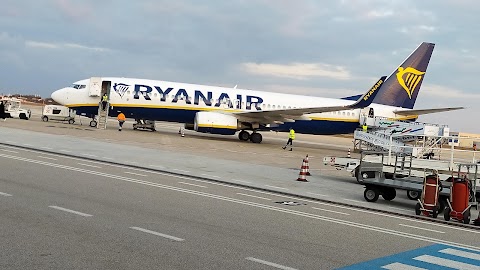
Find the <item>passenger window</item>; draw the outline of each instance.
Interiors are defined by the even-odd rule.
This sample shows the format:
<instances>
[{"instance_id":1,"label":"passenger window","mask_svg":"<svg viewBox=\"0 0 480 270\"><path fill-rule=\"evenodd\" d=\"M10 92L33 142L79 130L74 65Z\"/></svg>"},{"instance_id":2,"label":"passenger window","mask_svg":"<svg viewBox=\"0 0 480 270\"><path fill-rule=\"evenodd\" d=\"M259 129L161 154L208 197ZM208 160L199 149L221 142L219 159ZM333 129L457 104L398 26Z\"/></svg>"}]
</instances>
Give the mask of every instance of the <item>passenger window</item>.
<instances>
[{"instance_id":1,"label":"passenger window","mask_svg":"<svg viewBox=\"0 0 480 270\"><path fill-rule=\"evenodd\" d=\"M60 114L61 110L55 109L53 109L52 112L52 114Z\"/></svg>"}]
</instances>

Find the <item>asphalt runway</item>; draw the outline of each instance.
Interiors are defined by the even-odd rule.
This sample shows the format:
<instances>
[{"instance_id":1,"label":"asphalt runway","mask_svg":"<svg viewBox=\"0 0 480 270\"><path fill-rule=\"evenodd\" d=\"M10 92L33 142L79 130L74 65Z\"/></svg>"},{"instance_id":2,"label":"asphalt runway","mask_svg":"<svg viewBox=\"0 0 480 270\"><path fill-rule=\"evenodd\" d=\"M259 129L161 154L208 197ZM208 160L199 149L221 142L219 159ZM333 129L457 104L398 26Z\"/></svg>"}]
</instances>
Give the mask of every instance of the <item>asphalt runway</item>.
<instances>
[{"instance_id":1,"label":"asphalt runway","mask_svg":"<svg viewBox=\"0 0 480 270\"><path fill-rule=\"evenodd\" d=\"M2 235L0 265L2 269L34 268L39 269L275 269L334 269L405 251L439 244L462 250L469 250L473 257L478 251L479 231L422 221L305 200L296 200L276 194L188 178L96 162L10 148L0 154L1 163L0 194L2 219L0 223Z\"/></svg>"},{"instance_id":2,"label":"asphalt runway","mask_svg":"<svg viewBox=\"0 0 480 270\"><path fill-rule=\"evenodd\" d=\"M475 259L478 255L480 232L477 228L466 228L412 218L414 202L401 193L391 202L380 200L376 203L367 203L363 198L363 189L346 171L337 171L320 163L325 155L345 155L352 138L344 137L299 135L293 152L283 151L286 134L265 132L263 144L243 143L233 136L218 136L187 131L184 138L177 135L179 124L157 123L158 132L128 130L116 131L116 121L109 122L109 130L100 130L88 127L88 119L73 125L55 122L42 122L35 116L29 121L10 119L0 123L0 178L1 232L6 240L2 243L1 268L10 269L26 268L47 269L120 269L143 268L172 269L334 269L354 264L350 269L381 269L390 257L392 270L406 262L405 256L395 257L400 252L422 252L440 246L439 251L474 252L468 256ZM309 183L297 183L298 169L307 153L310 158L312 176ZM478 261L462 261L477 269ZM318 199L299 199L295 194ZM368 260L382 259L377 265ZM448 257L457 266L461 263Z\"/></svg>"}]
</instances>

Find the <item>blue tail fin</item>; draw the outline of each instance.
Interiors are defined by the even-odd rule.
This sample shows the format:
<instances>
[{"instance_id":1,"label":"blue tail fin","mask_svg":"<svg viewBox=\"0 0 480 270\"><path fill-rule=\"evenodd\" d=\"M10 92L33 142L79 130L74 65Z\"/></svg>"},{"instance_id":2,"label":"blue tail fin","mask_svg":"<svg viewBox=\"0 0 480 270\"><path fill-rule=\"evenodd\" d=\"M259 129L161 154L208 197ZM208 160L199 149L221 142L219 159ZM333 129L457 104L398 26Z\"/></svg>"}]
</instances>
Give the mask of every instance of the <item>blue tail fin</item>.
<instances>
[{"instance_id":1,"label":"blue tail fin","mask_svg":"<svg viewBox=\"0 0 480 270\"><path fill-rule=\"evenodd\" d=\"M414 105L427 69L435 44L423 42L400 66L396 68L393 72L382 85L382 91L375 96L373 103L399 107L409 109L413 109Z\"/></svg>"}]
</instances>

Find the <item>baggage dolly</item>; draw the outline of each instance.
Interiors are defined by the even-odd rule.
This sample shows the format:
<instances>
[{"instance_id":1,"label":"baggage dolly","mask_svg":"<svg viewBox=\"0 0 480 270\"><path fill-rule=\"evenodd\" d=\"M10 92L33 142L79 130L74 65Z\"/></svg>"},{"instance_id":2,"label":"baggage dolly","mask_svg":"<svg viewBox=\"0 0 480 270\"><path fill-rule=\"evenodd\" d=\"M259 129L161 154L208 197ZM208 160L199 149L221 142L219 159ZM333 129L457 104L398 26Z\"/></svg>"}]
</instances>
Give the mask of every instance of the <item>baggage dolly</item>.
<instances>
[{"instance_id":1,"label":"baggage dolly","mask_svg":"<svg viewBox=\"0 0 480 270\"><path fill-rule=\"evenodd\" d=\"M477 207L476 196L476 179L478 169L477 164L472 164L475 168L474 173L473 180L469 179L470 170L471 164L460 164L456 177L451 177L452 181L452 185L450 191L450 196L448 201L447 199L448 206L445 210L444 214L444 218L447 222L451 219L461 221L465 224L469 224L471 217L471 207ZM461 173L461 167L466 165L467 169L467 173Z\"/></svg>"},{"instance_id":2,"label":"baggage dolly","mask_svg":"<svg viewBox=\"0 0 480 270\"><path fill-rule=\"evenodd\" d=\"M424 179L422 192L421 197L415 207L415 214L418 215L423 214L424 216L436 218L438 215L440 209L439 202L439 194L443 188L437 173L426 176Z\"/></svg>"}]
</instances>

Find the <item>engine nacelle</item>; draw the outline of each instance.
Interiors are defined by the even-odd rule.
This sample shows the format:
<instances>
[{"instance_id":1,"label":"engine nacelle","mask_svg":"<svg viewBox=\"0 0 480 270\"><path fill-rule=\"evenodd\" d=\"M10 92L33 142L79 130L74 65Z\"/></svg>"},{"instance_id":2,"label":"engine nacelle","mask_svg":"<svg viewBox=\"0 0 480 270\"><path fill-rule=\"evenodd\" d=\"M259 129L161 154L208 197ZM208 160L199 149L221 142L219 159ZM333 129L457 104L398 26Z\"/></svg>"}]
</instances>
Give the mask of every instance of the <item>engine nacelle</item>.
<instances>
[{"instance_id":1,"label":"engine nacelle","mask_svg":"<svg viewBox=\"0 0 480 270\"><path fill-rule=\"evenodd\" d=\"M213 112L197 112L195 117L194 124L194 130L198 132L217 134L228 135L234 135L238 128L238 122L237 118L231 115Z\"/></svg>"}]
</instances>

